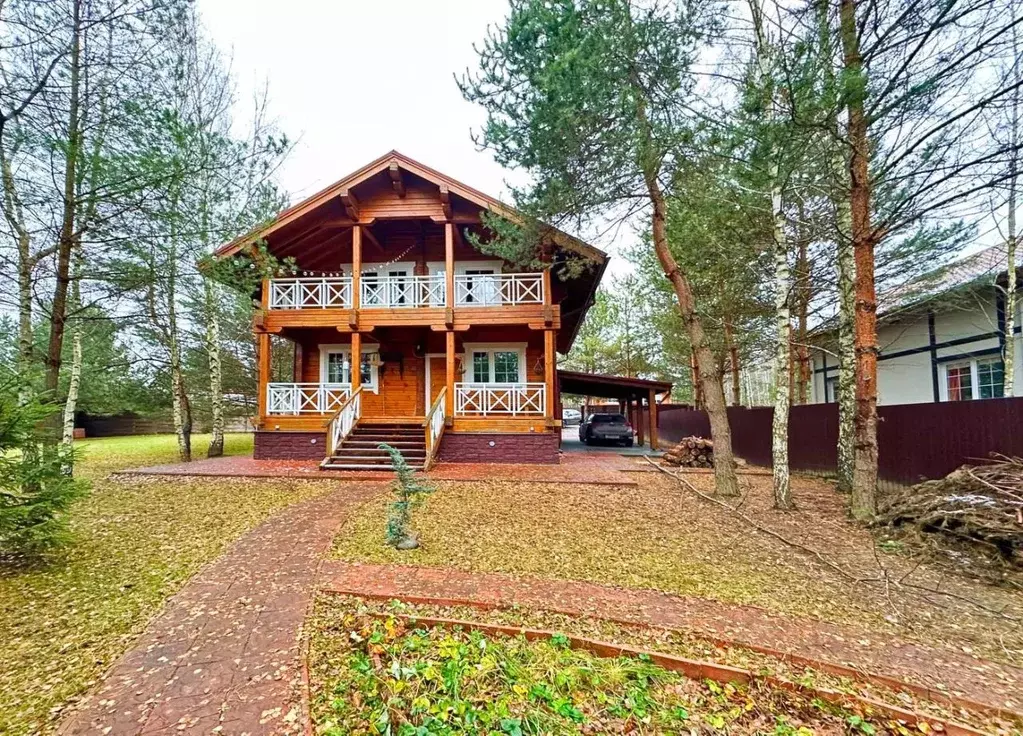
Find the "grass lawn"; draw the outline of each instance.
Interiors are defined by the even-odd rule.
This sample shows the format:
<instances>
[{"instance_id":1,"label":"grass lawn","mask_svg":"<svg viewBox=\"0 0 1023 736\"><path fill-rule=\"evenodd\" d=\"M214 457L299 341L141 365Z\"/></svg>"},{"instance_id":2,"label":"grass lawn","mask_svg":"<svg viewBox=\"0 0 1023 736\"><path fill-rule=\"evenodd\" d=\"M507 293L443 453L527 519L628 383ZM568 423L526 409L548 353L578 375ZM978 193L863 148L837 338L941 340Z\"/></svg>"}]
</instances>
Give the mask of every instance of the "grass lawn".
<instances>
[{"instance_id":1,"label":"grass lawn","mask_svg":"<svg viewBox=\"0 0 1023 736\"><path fill-rule=\"evenodd\" d=\"M320 598L311 628L310 659L312 714L318 733L333 736L388 733L403 736L485 733L518 736L525 734L634 733L708 733L798 735L817 733L876 733L882 723L805 696L760 685L745 686L693 680L640 659L599 657L569 648L565 637L529 642L523 636L512 637L410 624L397 618L373 618L353 599Z\"/></svg>"},{"instance_id":2,"label":"grass lawn","mask_svg":"<svg viewBox=\"0 0 1023 736\"><path fill-rule=\"evenodd\" d=\"M1011 622L988 615L966 602L894 586L886 596L882 585L849 582L811 558L748 527L727 512L705 502L662 475L635 474L639 487L496 482L444 483L413 519L423 547L403 553L385 545L383 524L385 497L370 502L348 521L337 536L332 554L339 559L454 567L474 571L496 571L653 589L763 607L791 614L855 625L974 651L1001 661L1023 663L1023 630ZM1023 617L1023 595L967 580L902 554L878 552L871 534L845 520L843 501L825 481L803 477L792 480L797 511L788 513L771 510L771 477L746 476L742 510L776 531L820 551L863 577L878 578L886 568L891 579L939 587ZM692 475L693 482L709 493L713 481L709 475Z\"/></svg>"},{"instance_id":3,"label":"grass lawn","mask_svg":"<svg viewBox=\"0 0 1023 736\"><path fill-rule=\"evenodd\" d=\"M276 511L302 500L337 488L336 484L300 480L144 479L105 480L106 474L115 469L175 461L176 447L173 436L143 436L82 441L79 472L93 481L92 494L77 504L72 515L73 543L57 558L35 569L0 568L0 733L16 735L52 730L59 708L86 690L127 647L169 595L231 542ZM228 453L243 453L251 450L251 436L238 435L227 438ZM196 454L204 453L208 439L200 436L193 439Z\"/></svg>"}]
</instances>

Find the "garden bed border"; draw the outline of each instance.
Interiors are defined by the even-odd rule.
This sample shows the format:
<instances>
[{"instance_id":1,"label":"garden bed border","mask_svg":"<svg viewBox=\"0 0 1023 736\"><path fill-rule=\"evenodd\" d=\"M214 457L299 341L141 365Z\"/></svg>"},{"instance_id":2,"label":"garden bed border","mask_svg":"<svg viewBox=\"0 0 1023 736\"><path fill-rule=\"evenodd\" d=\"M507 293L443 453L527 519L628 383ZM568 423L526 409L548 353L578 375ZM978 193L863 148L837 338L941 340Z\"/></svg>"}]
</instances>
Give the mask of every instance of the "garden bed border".
<instances>
[{"instance_id":1,"label":"garden bed border","mask_svg":"<svg viewBox=\"0 0 1023 736\"><path fill-rule=\"evenodd\" d=\"M983 715L1011 720L1023 719L1023 714L1010 709L998 707L882 674L867 672L844 665L786 652L762 645L748 644L696 631L686 631L692 635L718 646L745 649L769 656L790 664L806 666L828 674L866 682L898 691L902 690L931 701L976 712ZM484 610L512 610L511 606L469 599L415 595L395 595L320 586L320 593L382 601L396 600L410 604L450 607L464 606ZM647 625L620 617L600 615L555 605L545 606L542 610L569 616L595 618L629 627L663 631L675 631L669 627ZM980 734L984 733L951 721L950 726L962 729L961 734ZM894 708L897 712L910 715L917 720L923 720L919 715L882 703L884 708ZM734 668L708 663L696 663L709 667ZM623 648L619 644L601 643L605 646ZM874 700L863 698L863 702L876 705ZM525 630L520 627L506 627L518 632ZM473 624L478 627L502 625ZM652 656L657 653L641 652ZM935 717L927 720L941 721ZM429 620L419 616L419 620ZM674 656L660 654L656 656Z\"/></svg>"}]
</instances>

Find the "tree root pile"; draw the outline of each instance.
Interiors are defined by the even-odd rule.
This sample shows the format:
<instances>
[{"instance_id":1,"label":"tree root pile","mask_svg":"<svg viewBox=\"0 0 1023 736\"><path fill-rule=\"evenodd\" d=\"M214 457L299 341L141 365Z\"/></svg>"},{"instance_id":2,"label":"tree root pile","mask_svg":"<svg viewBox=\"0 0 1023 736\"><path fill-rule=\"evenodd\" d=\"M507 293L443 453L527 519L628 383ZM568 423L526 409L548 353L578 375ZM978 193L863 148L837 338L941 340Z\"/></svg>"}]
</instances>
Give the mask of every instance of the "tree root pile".
<instances>
[{"instance_id":1,"label":"tree root pile","mask_svg":"<svg viewBox=\"0 0 1023 736\"><path fill-rule=\"evenodd\" d=\"M978 466L962 466L942 479L927 481L889 495L883 499L879 517L881 523L918 532L920 538L928 538L945 548L968 548L1018 569L1023 568L1023 459L994 455L990 461Z\"/></svg>"},{"instance_id":2,"label":"tree root pile","mask_svg":"<svg viewBox=\"0 0 1023 736\"><path fill-rule=\"evenodd\" d=\"M675 466L708 468L713 466L713 440L691 436L682 439L677 445L665 453L662 459L665 464Z\"/></svg>"}]
</instances>

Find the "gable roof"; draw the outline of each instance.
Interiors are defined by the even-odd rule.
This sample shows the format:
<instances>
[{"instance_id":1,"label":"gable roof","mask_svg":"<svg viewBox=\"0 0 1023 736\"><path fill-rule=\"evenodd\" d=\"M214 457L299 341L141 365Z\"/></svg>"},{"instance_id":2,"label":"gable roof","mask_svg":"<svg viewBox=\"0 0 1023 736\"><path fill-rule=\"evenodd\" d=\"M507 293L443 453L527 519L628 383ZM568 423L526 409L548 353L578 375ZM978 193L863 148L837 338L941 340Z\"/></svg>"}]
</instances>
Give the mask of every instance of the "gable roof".
<instances>
[{"instance_id":1,"label":"gable roof","mask_svg":"<svg viewBox=\"0 0 1023 736\"><path fill-rule=\"evenodd\" d=\"M355 186L386 170L394 163L402 169L436 185L445 187L453 194L514 222L522 221L522 216L518 211L497 199L431 168L395 150L385 154L300 202L287 208L271 221L217 248L214 255L219 258L232 256L258 240L266 237L283 227L309 213ZM549 225L551 238L557 245L603 263L608 260L608 254L552 226Z\"/></svg>"},{"instance_id":2,"label":"gable roof","mask_svg":"<svg viewBox=\"0 0 1023 736\"><path fill-rule=\"evenodd\" d=\"M976 253L931 271L917 278L896 287L879 296L878 311L879 318L887 317L911 309L958 290L984 284L994 284L996 279L1007 272L1007 247L1004 242L989 247ZM1023 268L1023 243L1016 251L1016 268Z\"/></svg>"}]
</instances>

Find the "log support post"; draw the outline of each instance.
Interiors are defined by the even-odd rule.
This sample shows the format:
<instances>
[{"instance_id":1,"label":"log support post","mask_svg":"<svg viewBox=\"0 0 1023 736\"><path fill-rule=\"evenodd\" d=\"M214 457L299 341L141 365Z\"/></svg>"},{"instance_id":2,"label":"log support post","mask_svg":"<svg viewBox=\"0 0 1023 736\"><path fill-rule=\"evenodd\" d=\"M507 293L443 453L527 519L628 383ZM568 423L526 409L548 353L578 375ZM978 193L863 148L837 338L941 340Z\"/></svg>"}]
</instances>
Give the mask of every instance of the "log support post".
<instances>
[{"instance_id":1,"label":"log support post","mask_svg":"<svg viewBox=\"0 0 1023 736\"><path fill-rule=\"evenodd\" d=\"M351 391L354 393L361 385L361 372L362 354L361 333L357 332L353 332L351 336L351 345L350 366L349 370L350 376Z\"/></svg>"},{"instance_id":2,"label":"log support post","mask_svg":"<svg viewBox=\"0 0 1023 736\"><path fill-rule=\"evenodd\" d=\"M557 387L555 333L554 329L546 329L544 333L545 351L544 364L545 370L546 400L545 413L548 427L556 427L560 425L556 413L556 397Z\"/></svg>"},{"instance_id":3,"label":"log support post","mask_svg":"<svg viewBox=\"0 0 1023 736\"><path fill-rule=\"evenodd\" d=\"M258 413L258 421L260 425L266 420L267 414L268 385L270 378L271 355L270 333L262 332L257 335L258 371L258 395L257 399Z\"/></svg>"},{"instance_id":4,"label":"log support post","mask_svg":"<svg viewBox=\"0 0 1023 736\"><path fill-rule=\"evenodd\" d=\"M352 330L358 329L359 313L361 306L361 283L362 261L362 230L360 225L356 224L352 230L352 241L353 245L352 256L352 296L351 300L352 308L349 318L349 324Z\"/></svg>"},{"instance_id":5,"label":"log support post","mask_svg":"<svg viewBox=\"0 0 1023 736\"><path fill-rule=\"evenodd\" d=\"M651 389L648 394L648 415L649 427L650 449L655 451L659 449L657 421L657 410L656 395L655 391Z\"/></svg>"},{"instance_id":6,"label":"log support post","mask_svg":"<svg viewBox=\"0 0 1023 736\"><path fill-rule=\"evenodd\" d=\"M636 437L638 445L642 446L645 441L645 431L642 411L643 403L642 397L640 397L635 400L635 407L636 415L635 424L637 435Z\"/></svg>"},{"instance_id":7,"label":"log support post","mask_svg":"<svg viewBox=\"0 0 1023 736\"><path fill-rule=\"evenodd\" d=\"M453 325L453 311L455 304L454 256L454 225L450 222L445 222L445 285L447 316L447 320L449 328Z\"/></svg>"},{"instance_id":8,"label":"log support post","mask_svg":"<svg viewBox=\"0 0 1023 736\"><path fill-rule=\"evenodd\" d=\"M445 353L446 363L446 384L445 407L445 420L448 427L452 426L454 422L455 396L455 363L456 359L455 350L455 332L450 330L445 333L446 337L446 349Z\"/></svg>"}]
</instances>

